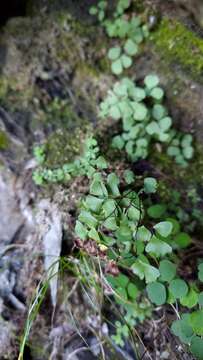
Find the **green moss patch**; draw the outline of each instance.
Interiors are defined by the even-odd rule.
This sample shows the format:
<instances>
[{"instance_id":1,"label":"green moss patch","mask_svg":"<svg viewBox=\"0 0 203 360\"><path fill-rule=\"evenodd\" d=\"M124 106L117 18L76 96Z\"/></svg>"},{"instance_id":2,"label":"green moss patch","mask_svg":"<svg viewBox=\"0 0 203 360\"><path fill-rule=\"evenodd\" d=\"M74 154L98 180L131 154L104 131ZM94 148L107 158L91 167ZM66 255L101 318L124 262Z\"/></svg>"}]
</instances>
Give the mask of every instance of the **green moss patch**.
<instances>
[{"instance_id":1,"label":"green moss patch","mask_svg":"<svg viewBox=\"0 0 203 360\"><path fill-rule=\"evenodd\" d=\"M164 17L158 29L154 33L152 37L153 44L154 44L156 49L160 54L166 62L174 63L178 63L185 69L189 70L194 77L202 75L203 67L203 40L199 37L193 32L188 29L182 24L176 20L172 20Z\"/></svg>"},{"instance_id":2,"label":"green moss patch","mask_svg":"<svg viewBox=\"0 0 203 360\"><path fill-rule=\"evenodd\" d=\"M0 130L0 150L4 150L8 149L10 143L9 139L7 135L4 131Z\"/></svg>"}]
</instances>

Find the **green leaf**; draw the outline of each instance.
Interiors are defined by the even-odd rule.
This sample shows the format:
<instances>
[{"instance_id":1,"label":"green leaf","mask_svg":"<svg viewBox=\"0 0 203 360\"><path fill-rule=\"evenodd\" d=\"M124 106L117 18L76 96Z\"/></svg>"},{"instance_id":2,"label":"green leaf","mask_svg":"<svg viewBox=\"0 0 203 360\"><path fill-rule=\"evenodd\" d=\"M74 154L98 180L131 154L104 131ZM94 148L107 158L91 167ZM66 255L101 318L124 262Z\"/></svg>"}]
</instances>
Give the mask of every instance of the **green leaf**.
<instances>
[{"instance_id":1,"label":"green leaf","mask_svg":"<svg viewBox=\"0 0 203 360\"><path fill-rule=\"evenodd\" d=\"M118 176L114 173L112 173L108 175L107 179L107 183L111 191L112 195L116 196L120 196L120 192L118 187L119 183L119 179Z\"/></svg>"},{"instance_id":2,"label":"green leaf","mask_svg":"<svg viewBox=\"0 0 203 360\"><path fill-rule=\"evenodd\" d=\"M103 10L105 10L107 6L107 1L102 1L100 0L98 4L98 7Z\"/></svg>"},{"instance_id":3,"label":"green leaf","mask_svg":"<svg viewBox=\"0 0 203 360\"><path fill-rule=\"evenodd\" d=\"M131 106L129 101L127 100L123 100L119 102L119 108L123 118L128 118L132 116L133 114L133 110Z\"/></svg>"},{"instance_id":4,"label":"green leaf","mask_svg":"<svg viewBox=\"0 0 203 360\"><path fill-rule=\"evenodd\" d=\"M141 103L136 103L133 105L134 111L134 119L140 121L144 120L146 118L148 111L145 105Z\"/></svg>"},{"instance_id":5,"label":"green leaf","mask_svg":"<svg viewBox=\"0 0 203 360\"><path fill-rule=\"evenodd\" d=\"M158 269L146 263L139 259L137 259L133 264L131 267L132 270L135 275L137 275L142 281L145 277L146 283L150 283L156 281L160 274Z\"/></svg>"},{"instance_id":6,"label":"green leaf","mask_svg":"<svg viewBox=\"0 0 203 360\"><path fill-rule=\"evenodd\" d=\"M121 53L121 48L119 47L115 47L111 48L108 52L108 58L111 60L115 60L119 58Z\"/></svg>"},{"instance_id":7,"label":"green leaf","mask_svg":"<svg viewBox=\"0 0 203 360\"><path fill-rule=\"evenodd\" d=\"M186 307L191 308L197 305L198 301L198 293L192 288L190 288L190 289L186 296L181 298L180 301L181 304Z\"/></svg>"},{"instance_id":8,"label":"green leaf","mask_svg":"<svg viewBox=\"0 0 203 360\"><path fill-rule=\"evenodd\" d=\"M157 134L159 134L160 130L159 126L158 126L157 122L153 121L149 123L146 128L146 132L150 135Z\"/></svg>"},{"instance_id":9,"label":"green leaf","mask_svg":"<svg viewBox=\"0 0 203 360\"><path fill-rule=\"evenodd\" d=\"M198 278L202 283L203 281L203 263L202 263L198 265Z\"/></svg>"},{"instance_id":10,"label":"green leaf","mask_svg":"<svg viewBox=\"0 0 203 360\"><path fill-rule=\"evenodd\" d=\"M127 213L128 217L130 220L139 221L140 217L140 210L136 208L133 206L132 206L128 209Z\"/></svg>"},{"instance_id":11,"label":"green leaf","mask_svg":"<svg viewBox=\"0 0 203 360\"><path fill-rule=\"evenodd\" d=\"M162 260L160 263L159 269L161 276L161 280L164 281L171 282L174 278L176 274L176 268L175 264L174 264L168 260Z\"/></svg>"},{"instance_id":12,"label":"green leaf","mask_svg":"<svg viewBox=\"0 0 203 360\"><path fill-rule=\"evenodd\" d=\"M121 81L120 82L116 82L113 88L114 93L118 96L121 97L126 97L128 94L128 88L126 84Z\"/></svg>"},{"instance_id":13,"label":"green leaf","mask_svg":"<svg viewBox=\"0 0 203 360\"><path fill-rule=\"evenodd\" d=\"M78 237L83 240L86 240L87 236L87 232L88 232L86 228L80 221L76 221L75 232Z\"/></svg>"},{"instance_id":14,"label":"green leaf","mask_svg":"<svg viewBox=\"0 0 203 360\"><path fill-rule=\"evenodd\" d=\"M109 116L115 120L119 120L121 117L121 113L118 105L112 105L109 110Z\"/></svg>"},{"instance_id":15,"label":"green leaf","mask_svg":"<svg viewBox=\"0 0 203 360\"><path fill-rule=\"evenodd\" d=\"M173 146L169 146L167 150L167 154L170 156L177 156L180 154L180 150L179 147Z\"/></svg>"},{"instance_id":16,"label":"green leaf","mask_svg":"<svg viewBox=\"0 0 203 360\"><path fill-rule=\"evenodd\" d=\"M127 290L122 286L117 288L116 289L117 296L121 297L121 300L126 301L128 299Z\"/></svg>"},{"instance_id":17,"label":"green leaf","mask_svg":"<svg viewBox=\"0 0 203 360\"><path fill-rule=\"evenodd\" d=\"M97 223L97 219L89 212L84 210L82 210L78 217L81 222L89 226L90 227L96 227Z\"/></svg>"},{"instance_id":18,"label":"green leaf","mask_svg":"<svg viewBox=\"0 0 203 360\"><path fill-rule=\"evenodd\" d=\"M203 293L202 291L199 295L198 302L200 306L203 306Z\"/></svg>"},{"instance_id":19,"label":"green leaf","mask_svg":"<svg viewBox=\"0 0 203 360\"><path fill-rule=\"evenodd\" d=\"M104 203L102 208L104 212L105 217L107 217L111 215L111 217L114 213L115 215L116 209L116 203L113 199L109 199L104 202L106 203Z\"/></svg>"},{"instance_id":20,"label":"green leaf","mask_svg":"<svg viewBox=\"0 0 203 360\"><path fill-rule=\"evenodd\" d=\"M148 296L151 301L152 302L158 306L163 305L166 301L166 290L164 285L158 282L155 282L148 284L146 288Z\"/></svg>"},{"instance_id":21,"label":"green leaf","mask_svg":"<svg viewBox=\"0 0 203 360\"><path fill-rule=\"evenodd\" d=\"M158 184L156 179L151 177L148 177L144 179L144 192L148 194L153 193L155 193L157 189Z\"/></svg>"},{"instance_id":22,"label":"green leaf","mask_svg":"<svg viewBox=\"0 0 203 360\"><path fill-rule=\"evenodd\" d=\"M105 169L108 168L108 164L104 157L103 156L99 156L96 161L96 164L97 168L101 169Z\"/></svg>"},{"instance_id":23,"label":"green leaf","mask_svg":"<svg viewBox=\"0 0 203 360\"><path fill-rule=\"evenodd\" d=\"M131 241L132 239L132 232L129 226L124 224L122 224L118 229L116 232L116 236L119 241L123 242L127 241Z\"/></svg>"},{"instance_id":24,"label":"green leaf","mask_svg":"<svg viewBox=\"0 0 203 360\"><path fill-rule=\"evenodd\" d=\"M125 275L121 273L116 277L116 287L121 287L125 288L128 284L129 282L129 278Z\"/></svg>"},{"instance_id":25,"label":"green leaf","mask_svg":"<svg viewBox=\"0 0 203 360\"><path fill-rule=\"evenodd\" d=\"M144 82L146 86L149 90L154 88L159 84L159 80L158 76L154 75L149 75L145 77Z\"/></svg>"},{"instance_id":26,"label":"green leaf","mask_svg":"<svg viewBox=\"0 0 203 360\"><path fill-rule=\"evenodd\" d=\"M150 93L150 96L157 100L161 100L162 99L164 95L164 90L163 92L162 88L158 87L155 87L155 89L154 87Z\"/></svg>"},{"instance_id":27,"label":"green leaf","mask_svg":"<svg viewBox=\"0 0 203 360\"><path fill-rule=\"evenodd\" d=\"M149 242L152 236L151 232L144 226L140 226L142 227L139 227L136 233L136 239L139 241L145 242Z\"/></svg>"},{"instance_id":28,"label":"green leaf","mask_svg":"<svg viewBox=\"0 0 203 360\"><path fill-rule=\"evenodd\" d=\"M196 358L198 360L203 360L203 341L200 337L196 337L196 336L191 339L191 345L190 349L192 353Z\"/></svg>"},{"instance_id":29,"label":"green leaf","mask_svg":"<svg viewBox=\"0 0 203 360\"><path fill-rule=\"evenodd\" d=\"M168 131L170 128L172 124L172 119L169 117L165 117L160 120L159 121L159 125L163 131Z\"/></svg>"},{"instance_id":30,"label":"green leaf","mask_svg":"<svg viewBox=\"0 0 203 360\"><path fill-rule=\"evenodd\" d=\"M114 231L118 228L115 217L112 217L114 216L108 218L103 222L103 226L108 229Z\"/></svg>"},{"instance_id":31,"label":"green leaf","mask_svg":"<svg viewBox=\"0 0 203 360\"><path fill-rule=\"evenodd\" d=\"M133 172L129 170L125 170L124 173L124 178L126 183L128 184L132 184L135 180L135 176Z\"/></svg>"},{"instance_id":32,"label":"green leaf","mask_svg":"<svg viewBox=\"0 0 203 360\"><path fill-rule=\"evenodd\" d=\"M96 6L92 6L89 10L89 14L92 15L96 15L98 12L98 10Z\"/></svg>"},{"instance_id":33,"label":"green leaf","mask_svg":"<svg viewBox=\"0 0 203 360\"><path fill-rule=\"evenodd\" d=\"M181 146L183 147L187 147L191 145L193 139L192 135L189 134L185 134L187 135L184 135L181 141Z\"/></svg>"},{"instance_id":34,"label":"green leaf","mask_svg":"<svg viewBox=\"0 0 203 360\"><path fill-rule=\"evenodd\" d=\"M104 196L108 196L108 193L106 188L102 180L97 180L95 177L94 179L90 185L90 194L97 196L104 197Z\"/></svg>"},{"instance_id":35,"label":"green leaf","mask_svg":"<svg viewBox=\"0 0 203 360\"><path fill-rule=\"evenodd\" d=\"M124 54L123 54L120 59L121 59L122 64L124 68L129 68L132 64L132 58Z\"/></svg>"},{"instance_id":36,"label":"green leaf","mask_svg":"<svg viewBox=\"0 0 203 360\"><path fill-rule=\"evenodd\" d=\"M97 232L95 228L91 228L91 229L88 233L89 238L90 238L96 241L100 241L100 237L98 232Z\"/></svg>"},{"instance_id":37,"label":"green leaf","mask_svg":"<svg viewBox=\"0 0 203 360\"><path fill-rule=\"evenodd\" d=\"M111 246L115 244L116 243L116 239L109 236L107 236L103 234L102 233L102 237L103 243L107 246Z\"/></svg>"},{"instance_id":38,"label":"green leaf","mask_svg":"<svg viewBox=\"0 0 203 360\"><path fill-rule=\"evenodd\" d=\"M181 279L176 279L172 280L169 286L169 289L172 294L175 298L181 298L187 295L188 291L188 287L185 281Z\"/></svg>"},{"instance_id":39,"label":"green leaf","mask_svg":"<svg viewBox=\"0 0 203 360\"><path fill-rule=\"evenodd\" d=\"M92 211L97 213L98 212L100 211L103 201L103 200L93 196L89 195L88 195L85 200L85 203L84 203L86 207Z\"/></svg>"},{"instance_id":40,"label":"green leaf","mask_svg":"<svg viewBox=\"0 0 203 360\"><path fill-rule=\"evenodd\" d=\"M170 245L154 236L153 236L149 243L147 245L145 249L145 250L147 253L151 253L156 257L162 257L172 252L172 249Z\"/></svg>"},{"instance_id":41,"label":"green leaf","mask_svg":"<svg viewBox=\"0 0 203 360\"><path fill-rule=\"evenodd\" d=\"M190 323L193 330L195 334L200 335L200 336L203 335L203 310L199 310L190 314Z\"/></svg>"},{"instance_id":42,"label":"green leaf","mask_svg":"<svg viewBox=\"0 0 203 360\"><path fill-rule=\"evenodd\" d=\"M129 90L129 94L131 98L132 97L136 102L139 102L146 98L146 94L144 89L140 87L134 86L133 87L133 88Z\"/></svg>"},{"instance_id":43,"label":"green leaf","mask_svg":"<svg viewBox=\"0 0 203 360\"><path fill-rule=\"evenodd\" d=\"M164 106L157 104L156 103L153 107L152 112L152 116L153 114L154 119L159 120L161 120L166 114L166 110Z\"/></svg>"},{"instance_id":44,"label":"green leaf","mask_svg":"<svg viewBox=\"0 0 203 360\"><path fill-rule=\"evenodd\" d=\"M183 314L180 320L177 320L172 323L171 329L174 334L175 335L179 337L182 343L183 342L185 344L190 344L192 337L194 336L192 328L190 324L190 315L188 314Z\"/></svg>"},{"instance_id":45,"label":"green leaf","mask_svg":"<svg viewBox=\"0 0 203 360\"><path fill-rule=\"evenodd\" d=\"M154 228L158 234L165 238L169 236L171 234L173 227L172 223L168 221L163 221L165 222L161 222L155 225Z\"/></svg>"},{"instance_id":46,"label":"green leaf","mask_svg":"<svg viewBox=\"0 0 203 360\"><path fill-rule=\"evenodd\" d=\"M189 235L186 233L182 232L178 234L177 234L174 239L175 243L179 245L181 248L185 248L189 246L191 243L191 239Z\"/></svg>"},{"instance_id":47,"label":"green leaf","mask_svg":"<svg viewBox=\"0 0 203 360\"><path fill-rule=\"evenodd\" d=\"M124 145L125 145L125 141L123 139L120 135L116 135L118 136L113 137L112 144L113 147L119 149L119 150L123 149Z\"/></svg>"},{"instance_id":48,"label":"green leaf","mask_svg":"<svg viewBox=\"0 0 203 360\"><path fill-rule=\"evenodd\" d=\"M179 233L180 229L180 225L178 221L175 219L168 217L170 218L166 218L166 222L167 221L171 222L173 226L172 235L177 235L175 234Z\"/></svg>"},{"instance_id":49,"label":"green leaf","mask_svg":"<svg viewBox=\"0 0 203 360\"><path fill-rule=\"evenodd\" d=\"M124 47L124 49L127 55L133 56L133 55L137 54L138 50L138 47L136 43L130 39L128 39L125 44Z\"/></svg>"},{"instance_id":50,"label":"green leaf","mask_svg":"<svg viewBox=\"0 0 203 360\"><path fill-rule=\"evenodd\" d=\"M139 291L137 287L134 283L130 282L128 285L127 290L128 294L131 299L135 300L139 294Z\"/></svg>"},{"instance_id":51,"label":"green leaf","mask_svg":"<svg viewBox=\"0 0 203 360\"><path fill-rule=\"evenodd\" d=\"M167 208L165 204L158 204L150 206L147 210L148 215L152 218L156 219L161 217L166 211Z\"/></svg>"},{"instance_id":52,"label":"green leaf","mask_svg":"<svg viewBox=\"0 0 203 360\"><path fill-rule=\"evenodd\" d=\"M194 154L194 150L192 146L188 146L183 148L183 152L184 158L188 160L192 159L192 158Z\"/></svg>"},{"instance_id":53,"label":"green leaf","mask_svg":"<svg viewBox=\"0 0 203 360\"><path fill-rule=\"evenodd\" d=\"M122 73L123 69L123 67L121 59L119 57L119 59L113 62L112 61L111 68L112 72L116 75L120 75Z\"/></svg>"}]
</instances>

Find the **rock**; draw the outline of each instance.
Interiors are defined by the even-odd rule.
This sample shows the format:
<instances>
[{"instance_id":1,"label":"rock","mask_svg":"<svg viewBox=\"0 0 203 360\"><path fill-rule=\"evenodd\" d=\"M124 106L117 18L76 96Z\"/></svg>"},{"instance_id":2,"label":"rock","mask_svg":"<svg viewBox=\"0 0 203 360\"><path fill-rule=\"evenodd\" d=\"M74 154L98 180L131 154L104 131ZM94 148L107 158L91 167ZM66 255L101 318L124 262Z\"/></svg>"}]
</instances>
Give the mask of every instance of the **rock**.
<instances>
[{"instance_id":1,"label":"rock","mask_svg":"<svg viewBox=\"0 0 203 360\"><path fill-rule=\"evenodd\" d=\"M15 328L10 322L4 321L1 317L0 320L0 345L1 357L3 354L3 359L14 359L15 354L14 353L13 347L14 343L14 332Z\"/></svg>"},{"instance_id":2,"label":"rock","mask_svg":"<svg viewBox=\"0 0 203 360\"><path fill-rule=\"evenodd\" d=\"M24 219L20 211L18 202L14 192L15 186L16 177L10 171L3 168L0 172L0 211L1 215L0 220L0 232L1 236L0 245L0 253L4 246L9 244L14 241L15 237L22 227L24 223Z\"/></svg>"},{"instance_id":3,"label":"rock","mask_svg":"<svg viewBox=\"0 0 203 360\"><path fill-rule=\"evenodd\" d=\"M202 27L203 27L203 5L202 0L175 0L176 4L179 3L180 5L185 7L194 17L198 24Z\"/></svg>"}]
</instances>

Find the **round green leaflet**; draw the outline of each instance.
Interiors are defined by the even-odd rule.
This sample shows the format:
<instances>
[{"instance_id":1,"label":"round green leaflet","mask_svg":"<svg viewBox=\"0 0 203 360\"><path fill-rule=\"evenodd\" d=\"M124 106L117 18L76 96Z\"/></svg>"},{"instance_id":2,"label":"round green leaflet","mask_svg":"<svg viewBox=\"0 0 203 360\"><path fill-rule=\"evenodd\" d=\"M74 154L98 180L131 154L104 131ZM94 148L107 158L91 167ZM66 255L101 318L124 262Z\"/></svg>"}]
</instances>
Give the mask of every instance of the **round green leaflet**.
<instances>
[{"instance_id":1,"label":"round green leaflet","mask_svg":"<svg viewBox=\"0 0 203 360\"><path fill-rule=\"evenodd\" d=\"M197 310L199 311L194 311L194 312L190 314L190 323L193 330L195 334L202 336L203 334L203 310Z\"/></svg>"},{"instance_id":2,"label":"round green leaflet","mask_svg":"<svg viewBox=\"0 0 203 360\"><path fill-rule=\"evenodd\" d=\"M137 295L138 297L139 292L138 287L137 289L136 285L131 282L128 284L127 291L128 291L128 295L131 297L129 298L136 299Z\"/></svg>"},{"instance_id":3,"label":"round green leaflet","mask_svg":"<svg viewBox=\"0 0 203 360\"><path fill-rule=\"evenodd\" d=\"M170 156L177 156L180 154L180 150L179 147L173 146L169 146L167 150L167 154Z\"/></svg>"},{"instance_id":4,"label":"round green leaflet","mask_svg":"<svg viewBox=\"0 0 203 360\"><path fill-rule=\"evenodd\" d=\"M193 337L191 341L191 345L190 349L192 353L196 358L198 360L203 360L203 341L200 337L194 336L196 337Z\"/></svg>"},{"instance_id":5,"label":"round green leaflet","mask_svg":"<svg viewBox=\"0 0 203 360\"><path fill-rule=\"evenodd\" d=\"M154 228L157 232L157 233L163 237L167 237L171 234L173 227L172 223L168 221L163 221L165 222L161 222L155 225Z\"/></svg>"},{"instance_id":6,"label":"round green leaflet","mask_svg":"<svg viewBox=\"0 0 203 360\"><path fill-rule=\"evenodd\" d=\"M162 130L165 131L169 130L170 126L171 128L172 123L172 119L169 117L166 117L162 118L159 122L159 124Z\"/></svg>"},{"instance_id":7,"label":"round green leaflet","mask_svg":"<svg viewBox=\"0 0 203 360\"><path fill-rule=\"evenodd\" d=\"M152 112L152 116L153 114L154 119L159 120L160 120L165 116L167 112L166 113L166 108L163 106L159 104L155 104L153 107Z\"/></svg>"},{"instance_id":8,"label":"round green leaflet","mask_svg":"<svg viewBox=\"0 0 203 360\"><path fill-rule=\"evenodd\" d=\"M145 105L140 103L136 103L134 107L134 119L140 121L144 120L146 118L148 110L147 109Z\"/></svg>"},{"instance_id":9,"label":"round green leaflet","mask_svg":"<svg viewBox=\"0 0 203 360\"><path fill-rule=\"evenodd\" d=\"M199 295L198 302L200 306L203 306L203 293L202 291Z\"/></svg>"},{"instance_id":10,"label":"round green leaflet","mask_svg":"<svg viewBox=\"0 0 203 360\"><path fill-rule=\"evenodd\" d=\"M108 57L110 60L114 60L118 59L121 53L121 48L119 47L115 47L111 48L108 52Z\"/></svg>"},{"instance_id":11,"label":"round green leaflet","mask_svg":"<svg viewBox=\"0 0 203 360\"><path fill-rule=\"evenodd\" d=\"M159 134L160 130L158 123L154 121L153 121L149 123L146 128L146 132L150 135L157 134Z\"/></svg>"},{"instance_id":12,"label":"round green leaflet","mask_svg":"<svg viewBox=\"0 0 203 360\"><path fill-rule=\"evenodd\" d=\"M146 288L149 299L158 306L163 305L166 301L166 290L164 285L158 282L155 282L148 284Z\"/></svg>"},{"instance_id":13,"label":"round green leaflet","mask_svg":"<svg viewBox=\"0 0 203 360\"><path fill-rule=\"evenodd\" d=\"M155 87L155 89L154 87L150 93L150 96L157 100L161 100L162 99L164 95L164 91L160 88L159 87Z\"/></svg>"},{"instance_id":14,"label":"round green leaflet","mask_svg":"<svg viewBox=\"0 0 203 360\"><path fill-rule=\"evenodd\" d=\"M160 263L159 269L161 276L161 280L169 282L173 280L176 274L176 268L175 264L168 260L162 260Z\"/></svg>"},{"instance_id":15,"label":"round green leaflet","mask_svg":"<svg viewBox=\"0 0 203 360\"><path fill-rule=\"evenodd\" d=\"M124 49L127 55L132 56L136 54L137 54L138 50L138 47L136 43L130 39L128 39L125 44L124 47Z\"/></svg>"},{"instance_id":16,"label":"round green leaflet","mask_svg":"<svg viewBox=\"0 0 203 360\"><path fill-rule=\"evenodd\" d=\"M140 226L142 227L139 227L136 233L136 239L139 241L146 242L150 241L151 237L152 237L152 233L144 226Z\"/></svg>"},{"instance_id":17,"label":"round green leaflet","mask_svg":"<svg viewBox=\"0 0 203 360\"><path fill-rule=\"evenodd\" d=\"M158 204L150 206L147 210L148 215L152 218L157 219L161 217L165 212L167 208L165 204Z\"/></svg>"},{"instance_id":18,"label":"round green leaflet","mask_svg":"<svg viewBox=\"0 0 203 360\"><path fill-rule=\"evenodd\" d=\"M113 147L118 149L120 150L124 147L125 143L123 139L120 135L118 135L114 137L112 141L112 145Z\"/></svg>"},{"instance_id":19,"label":"round green leaflet","mask_svg":"<svg viewBox=\"0 0 203 360\"><path fill-rule=\"evenodd\" d=\"M181 298L187 295L188 291L188 287L185 281L181 279L175 279L170 282L169 289L172 294L175 298Z\"/></svg>"},{"instance_id":20,"label":"round green leaflet","mask_svg":"<svg viewBox=\"0 0 203 360\"><path fill-rule=\"evenodd\" d=\"M119 120L121 116L121 113L119 109L118 105L114 105L110 107L109 113L110 117L111 117L115 120Z\"/></svg>"},{"instance_id":21,"label":"round green leaflet","mask_svg":"<svg viewBox=\"0 0 203 360\"><path fill-rule=\"evenodd\" d=\"M124 173L125 182L128 184L130 184L134 182L135 180L135 176L133 172L129 170L125 170Z\"/></svg>"},{"instance_id":22,"label":"round green leaflet","mask_svg":"<svg viewBox=\"0 0 203 360\"><path fill-rule=\"evenodd\" d=\"M153 193L155 193L157 189L158 184L156 179L151 177L148 177L144 179L144 192L148 194Z\"/></svg>"},{"instance_id":23,"label":"round green leaflet","mask_svg":"<svg viewBox=\"0 0 203 360\"><path fill-rule=\"evenodd\" d=\"M192 136L193 135L187 134L185 135L184 135L181 141L181 146L184 147L189 147L187 146L191 145L193 139Z\"/></svg>"},{"instance_id":24,"label":"round green leaflet","mask_svg":"<svg viewBox=\"0 0 203 360\"><path fill-rule=\"evenodd\" d=\"M185 248L189 246L191 244L191 240L190 236L187 233L181 232L180 233L176 235L174 239L175 243L179 245L181 248Z\"/></svg>"},{"instance_id":25,"label":"round green leaflet","mask_svg":"<svg viewBox=\"0 0 203 360\"><path fill-rule=\"evenodd\" d=\"M203 263L202 263L198 265L198 277L201 282L203 282Z\"/></svg>"},{"instance_id":26,"label":"round green leaflet","mask_svg":"<svg viewBox=\"0 0 203 360\"><path fill-rule=\"evenodd\" d=\"M123 70L123 66L122 65L121 59L117 59L119 60L114 61L111 65L112 72L116 75L117 75L121 74Z\"/></svg>"},{"instance_id":27,"label":"round green leaflet","mask_svg":"<svg viewBox=\"0 0 203 360\"><path fill-rule=\"evenodd\" d=\"M145 77L144 82L146 86L148 89L152 89L156 87L159 83L159 78L155 75L149 75Z\"/></svg>"},{"instance_id":28,"label":"round green leaflet","mask_svg":"<svg viewBox=\"0 0 203 360\"><path fill-rule=\"evenodd\" d=\"M193 157L194 153L194 150L192 146L186 146L188 147L184 147L183 150L183 154L185 159L189 160Z\"/></svg>"},{"instance_id":29,"label":"round green leaflet","mask_svg":"<svg viewBox=\"0 0 203 360\"><path fill-rule=\"evenodd\" d=\"M123 54L120 59L121 59L122 64L124 68L129 68L132 64L132 58L124 54Z\"/></svg>"},{"instance_id":30,"label":"round green leaflet","mask_svg":"<svg viewBox=\"0 0 203 360\"><path fill-rule=\"evenodd\" d=\"M198 293L194 290L196 289L191 288L190 289L186 296L181 298L180 301L181 304L186 307L191 308L192 308L197 305L198 301Z\"/></svg>"}]
</instances>

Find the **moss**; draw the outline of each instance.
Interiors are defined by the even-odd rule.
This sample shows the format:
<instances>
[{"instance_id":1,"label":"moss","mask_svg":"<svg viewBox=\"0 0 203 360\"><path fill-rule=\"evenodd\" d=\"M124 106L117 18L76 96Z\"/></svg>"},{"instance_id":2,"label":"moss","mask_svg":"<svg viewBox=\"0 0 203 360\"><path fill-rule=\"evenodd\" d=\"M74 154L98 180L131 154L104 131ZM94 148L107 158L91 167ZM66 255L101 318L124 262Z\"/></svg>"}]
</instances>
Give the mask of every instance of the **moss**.
<instances>
[{"instance_id":1,"label":"moss","mask_svg":"<svg viewBox=\"0 0 203 360\"><path fill-rule=\"evenodd\" d=\"M85 138L85 132L77 128L73 131L71 133L67 131L64 131L60 129L53 134L49 136L49 137L45 145L45 152L46 156L45 167L52 168L52 169L63 165L68 162L70 162L77 156L81 153L81 145Z\"/></svg>"},{"instance_id":2,"label":"moss","mask_svg":"<svg viewBox=\"0 0 203 360\"><path fill-rule=\"evenodd\" d=\"M164 18L160 24L158 28L154 33L152 37L152 41L156 49L164 59L165 62L176 63L178 62L184 69L189 70L194 77L198 77L202 75L203 67L203 39L199 37L193 32L188 29L182 24L176 20L172 19Z\"/></svg>"},{"instance_id":3,"label":"moss","mask_svg":"<svg viewBox=\"0 0 203 360\"><path fill-rule=\"evenodd\" d=\"M9 147L10 143L9 139L7 135L4 131L0 130L0 150L7 150Z\"/></svg>"}]
</instances>

